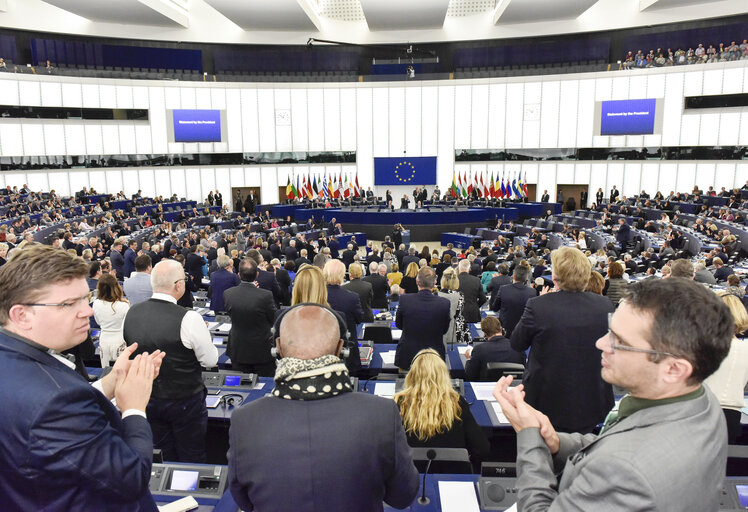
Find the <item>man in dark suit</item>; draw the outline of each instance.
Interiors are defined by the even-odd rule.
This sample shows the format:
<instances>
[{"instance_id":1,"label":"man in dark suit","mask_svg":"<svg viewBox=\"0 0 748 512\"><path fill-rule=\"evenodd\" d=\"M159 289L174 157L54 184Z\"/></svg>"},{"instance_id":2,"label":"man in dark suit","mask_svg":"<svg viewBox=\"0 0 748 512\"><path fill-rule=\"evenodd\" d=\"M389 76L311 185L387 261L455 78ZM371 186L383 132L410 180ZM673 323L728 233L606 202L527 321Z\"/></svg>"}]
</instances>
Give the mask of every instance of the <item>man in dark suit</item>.
<instances>
[{"instance_id":1,"label":"man in dark suit","mask_svg":"<svg viewBox=\"0 0 748 512\"><path fill-rule=\"evenodd\" d=\"M271 329L275 320L276 309L271 292L256 287L257 267L254 261L248 258L240 262L239 273L242 282L237 286L226 291L225 296L226 310L231 317L232 325L228 340L227 353L232 361L232 369L272 378L275 372L275 362L271 354L273 343Z\"/></svg>"},{"instance_id":2,"label":"man in dark suit","mask_svg":"<svg viewBox=\"0 0 748 512\"><path fill-rule=\"evenodd\" d=\"M3 294L0 306L0 399L5 413L0 415L0 450L3 454L0 487L4 510L63 510L77 512L92 510L156 512L157 508L149 492L153 444L151 431L145 416L153 379L159 371L163 354L145 355L129 360L136 346L126 349L117 359L113 371L92 386L74 370L75 365L59 353L79 345L86 338L92 309L88 306L87 264L80 259L46 245L29 246L0 269L0 284ZM110 401L116 397L121 413ZM55 306L62 302L70 307Z\"/></svg>"},{"instance_id":3,"label":"man in dark suit","mask_svg":"<svg viewBox=\"0 0 748 512\"><path fill-rule=\"evenodd\" d=\"M436 277L434 271L429 267L423 267L416 277L419 293L400 295L396 318L396 326L403 331L396 350L395 362L396 366L404 370L409 370L413 359L421 349L430 348L436 350L444 359L445 355L445 347L443 341L443 336L449 328L450 322L450 301L445 298L436 296L432 292Z\"/></svg>"},{"instance_id":4,"label":"man in dark suit","mask_svg":"<svg viewBox=\"0 0 748 512\"><path fill-rule=\"evenodd\" d=\"M257 285L261 288L269 291L272 293L276 307L279 307L281 296L281 290L278 282L273 272L264 270L262 270L264 261L259 251L253 249L248 251L246 256L254 261L258 268L258 275L256 279Z\"/></svg>"},{"instance_id":5,"label":"man in dark suit","mask_svg":"<svg viewBox=\"0 0 748 512\"><path fill-rule=\"evenodd\" d=\"M289 306L291 301L291 286L292 284L290 276L287 270L282 267L279 260L274 258L269 262L273 268L272 270L279 285L280 289L280 301L281 305Z\"/></svg>"},{"instance_id":6,"label":"man in dark suit","mask_svg":"<svg viewBox=\"0 0 748 512\"><path fill-rule=\"evenodd\" d=\"M417 495L419 487L418 473L414 466L397 405L392 400L353 391L347 370L339 358L343 343L337 319L329 310L317 305L303 305L291 309L282 319L276 344L280 357L274 396L261 398L236 409L231 416L228 486L237 504L244 510L292 510L296 511L381 510L383 501L396 508L406 508ZM289 466L306 469L289 471ZM308 378L311 370L316 378Z\"/></svg>"},{"instance_id":7,"label":"man in dark suit","mask_svg":"<svg viewBox=\"0 0 748 512\"><path fill-rule=\"evenodd\" d=\"M327 246L330 251L330 257L334 259L338 259L339 255L339 244L335 236L330 236L327 242Z\"/></svg>"},{"instance_id":8,"label":"man in dark suit","mask_svg":"<svg viewBox=\"0 0 748 512\"><path fill-rule=\"evenodd\" d=\"M472 349L468 349L465 354L467 360L465 364L465 370L466 380L475 381L480 380L480 371L482 366L487 363L495 362L504 363L525 364L526 360L525 354L512 349L510 341L504 335L501 322L494 316L486 316L481 322L481 328L487 341L481 343L477 343Z\"/></svg>"},{"instance_id":9,"label":"man in dark suit","mask_svg":"<svg viewBox=\"0 0 748 512\"><path fill-rule=\"evenodd\" d=\"M337 234L336 231L336 218L332 217L327 227L327 232L328 236L330 235Z\"/></svg>"},{"instance_id":10,"label":"man in dark suit","mask_svg":"<svg viewBox=\"0 0 748 512\"><path fill-rule=\"evenodd\" d=\"M345 267L340 260L330 259L325 265L323 273L327 282L327 297L330 307L344 317L348 331L350 353L345 362L349 372L354 373L360 369L360 355L357 340L357 325L363 321L363 310L358 295L341 287L345 274Z\"/></svg>"},{"instance_id":11,"label":"man in dark suit","mask_svg":"<svg viewBox=\"0 0 748 512\"><path fill-rule=\"evenodd\" d=\"M218 269L210 277L210 285L209 292L211 309L217 313L225 311L225 303L224 298L225 292L240 284L240 279L233 270L233 260L224 254L217 257Z\"/></svg>"},{"instance_id":12,"label":"man in dark suit","mask_svg":"<svg viewBox=\"0 0 748 512\"><path fill-rule=\"evenodd\" d=\"M352 243L349 243L345 251L343 251L341 258L343 263L346 268L352 263L353 263L356 252Z\"/></svg>"},{"instance_id":13,"label":"man in dark suit","mask_svg":"<svg viewBox=\"0 0 748 512\"><path fill-rule=\"evenodd\" d=\"M293 259L296 270L297 269L301 268L302 265L307 264L311 264L311 262L308 258L307 256L308 254L307 249L302 249L299 253L299 257L294 260Z\"/></svg>"},{"instance_id":14,"label":"man in dark suit","mask_svg":"<svg viewBox=\"0 0 748 512\"><path fill-rule=\"evenodd\" d=\"M480 307L487 301L481 282L479 278L469 274L471 265L468 259L462 259L458 265L458 278L460 283L459 290L464 295L463 319L468 323L476 323L481 321Z\"/></svg>"},{"instance_id":15,"label":"man in dark suit","mask_svg":"<svg viewBox=\"0 0 748 512\"><path fill-rule=\"evenodd\" d=\"M295 261L299 256L298 252L296 248L296 239L291 239L287 247L285 248L284 252L287 261Z\"/></svg>"},{"instance_id":16,"label":"man in dark suit","mask_svg":"<svg viewBox=\"0 0 748 512\"><path fill-rule=\"evenodd\" d=\"M354 263L349 266L348 272L350 281L342 286L342 288L358 295L363 312L363 322L373 322L374 318L372 310L373 289L371 283L361 279L363 272L360 263Z\"/></svg>"},{"instance_id":17,"label":"man in dark suit","mask_svg":"<svg viewBox=\"0 0 748 512\"><path fill-rule=\"evenodd\" d=\"M546 203L550 202L550 197L547 190L544 190L544 191L541 197L541 202Z\"/></svg>"},{"instance_id":18,"label":"man in dark suit","mask_svg":"<svg viewBox=\"0 0 748 512\"><path fill-rule=\"evenodd\" d=\"M620 194L615 185L613 185L611 191L610 190L609 202L611 203L615 203L618 198Z\"/></svg>"},{"instance_id":19,"label":"man in dark suit","mask_svg":"<svg viewBox=\"0 0 748 512\"><path fill-rule=\"evenodd\" d=\"M416 253L416 248L411 246L408 250L408 254L405 256L403 258L401 267L404 274L407 270L407 267L412 263L419 265L420 259Z\"/></svg>"},{"instance_id":20,"label":"man in dark suit","mask_svg":"<svg viewBox=\"0 0 748 512\"><path fill-rule=\"evenodd\" d=\"M501 287L497 295L495 305L499 312L499 318L506 336L510 337L514 328L519 321L525 309L525 305L529 299L537 296L536 290L526 285L530 269L523 265L517 265L514 270L513 275L513 284Z\"/></svg>"},{"instance_id":21,"label":"man in dark suit","mask_svg":"<svg viewBox=\"0 0 748 512\"><path fill-rule=\"evenodd\" d=\"M124 278L124 266L125 262L121 252L122 250L122 242L118 239L113 242L112 247L109 253L110 260L112 268L115 272L118 280L123 282Z\"/></svg>"},{"instance_id":22,"label":"man in dark suit","mask_svg":"<svg viewBox=\"0 0 748 512\"><path fill-rule=\"evenodd\" d=\"M388 309L388 304L387 295L389 291L389 286L386 277L386 265L375 263L377 262L372 262L369 266L370 275L366 276L362 280L371 284L373 292L373 298L371 304L373 308L380 309ZM384 267L385 275L382 275L380 271L380 267Z\"/></svg>"},{"instance_id":23,"label":"man in dark suit","mask_svg":"<svg viewBox=\"0 0 748 512\"><path fill-rule=\"evenodd\" d=\"M580 206L579 204L580 209L586 209L587 207L588 195L588 191L585 189L580 192Z\"/></svg>"},{"instance_id":24,"label":"man in dark suit","mask_svg":"<svg viewBox=\"0 0 748 512\"><path fill-rule=\"evenodd\" d=\"M621 216L618 220L618 226L616 234L616 239L621 246L621 251L626 252L629 240L631 239L631 231L630 226L626 223L626 219Z\"/></svg>"},{"instance_id":25,"label":"man in dark suit","mask_svg":"<svg viewBox=\"0 0 748 512\"><path fill-rule=\"evenodd\" d=\"M612 387L600 378L600 354L594 343L606 333L608 314L615 310L607 297L584 291L591 271L589 262L581 251L570 247L562 247L552 252L553 281L558 292L545 294L527 301L525 311L511 336L512 347L519 351L531 350L523 380L527 402L547 415L557 430L565 432L589 432L603 420L613 405Z\"/></svg>"}]
</instances>

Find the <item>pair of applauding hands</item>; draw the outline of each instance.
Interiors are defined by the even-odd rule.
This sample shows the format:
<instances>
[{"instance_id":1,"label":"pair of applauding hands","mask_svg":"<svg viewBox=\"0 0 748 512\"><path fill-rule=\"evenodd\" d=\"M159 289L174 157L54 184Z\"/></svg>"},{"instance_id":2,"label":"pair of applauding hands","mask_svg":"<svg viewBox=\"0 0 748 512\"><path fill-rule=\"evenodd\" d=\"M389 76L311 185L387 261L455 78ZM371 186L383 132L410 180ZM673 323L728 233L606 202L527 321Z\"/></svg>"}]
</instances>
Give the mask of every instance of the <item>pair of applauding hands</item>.
<instances>
[{"instance_id":1,"label":"pair of applauding hands","mask_svg":"<svg viewBox=\"0 0 748 512\"><path fill-rule=\"evenodd\" d=\"M554 455L559 451L560 443L558 435L548 417L525 402L524 398L525 394L523 384L515 387L509 387L513 380L513 376L501 377L494 388L493 395L501 407L502 411L517 433L527 428L539 428L542 436L552 455Z\"/></svg>"},{"instance_id":2,"label":"pair of applauding hands","mask_svg":"<svg viewBox=\"0 0 748 512\"><path fill-rule=\"evenodd\" d=\"M119 409L123 412L132 409L144 412L150 399L153 380L158 376L162 362L165 356L165 352L157 350L151 354L144 352L131 360L130 358L137 348L138 344L134 343L124 349L117 359L110 373L103 377L100 382L103 394L109 399L115 398Z\"/></svg>"}]
</instances>

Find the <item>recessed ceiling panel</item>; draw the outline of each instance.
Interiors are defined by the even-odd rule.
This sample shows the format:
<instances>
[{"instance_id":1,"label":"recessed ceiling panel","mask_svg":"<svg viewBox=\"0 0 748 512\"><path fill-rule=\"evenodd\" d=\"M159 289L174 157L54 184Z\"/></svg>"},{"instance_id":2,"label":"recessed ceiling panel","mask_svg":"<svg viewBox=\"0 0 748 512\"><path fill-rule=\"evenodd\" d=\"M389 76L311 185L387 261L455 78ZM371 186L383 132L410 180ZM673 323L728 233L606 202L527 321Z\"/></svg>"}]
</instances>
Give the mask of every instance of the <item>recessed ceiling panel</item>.
<instances>
[{"instance_id":1,"label":"recessed ceiling panel","mask_svg":"<svg viewBox=\"0 0 748 512\"><path fill-rule=\"evenodd\" d=\"M439 28L443 26L450 0L360 0L370 30L393 30Z\"/></svg>"},{"instance_id":2,"label":"recessed ceiling panel","mask_svg":"<svg viewBox=\"0 0 748 512\"><path fill-rule=\"evenodd\" d=\"M126 24L157 26L170 26L181 25L173 19L145 5L140 0L118 0L114 1L92 0L43 0L47 3L82 17L95 21Z\"/></svg>"},{"instance_id":3,"label":"recessed ceiling panel","mask_svg":"<svg viewBox=\"0 0 748 512\"><path fill-rule=\"evenodd\" d=\"M643 0L645 1L640 0L640 6L641 10L650 9L670 8L696 4L701 4L720 0Z\"/></svg>"},{"instance_id":4,"label":"recessed ceiling panel","mask_svg":"<svg viewBox=\"0 0 748 512\"><path fill-rule=\"evenodd\" d=\"M498 23L529 23L537 21L543 21L565 19L574 19L584 12L599 0L503 0L499 3L509 2L499 18Z\"/></svg>"},{"instance_id":5,"label":"recessed ceiling panel","mask_svg":"<svg viewBox=\"0 0 748 512\"><path fill-rule=\"evenodd\" d=\"M298 31L307 30L317 32L317 27L302 8L297 0L203 0L237 25L246 30L265 30Z\"/></svg>"}]
</instances>

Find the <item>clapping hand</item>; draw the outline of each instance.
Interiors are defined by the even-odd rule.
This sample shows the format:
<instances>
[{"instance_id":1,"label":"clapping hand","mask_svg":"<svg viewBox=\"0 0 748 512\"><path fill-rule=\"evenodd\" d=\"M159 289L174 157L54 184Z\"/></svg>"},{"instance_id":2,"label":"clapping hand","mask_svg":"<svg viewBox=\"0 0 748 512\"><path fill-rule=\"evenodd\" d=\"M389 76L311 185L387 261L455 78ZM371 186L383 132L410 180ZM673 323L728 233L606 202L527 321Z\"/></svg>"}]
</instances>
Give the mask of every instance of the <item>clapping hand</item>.
<instances>
[{"instance_id":1,"label":"clapping hand","mask_svg":"<svg viewBox=\"0 0 748 512\"><path fill-rule=\"evenodd\" d=\"M119 355L110 373L101 379L102 389L105 395L110 399L115 396L116 384L118 379L117 375L121 373L123 376L127 374L134 360L130 360L130 356L137 350L138 344L134 343L126 347ZM145 354L154 367L153 379L159 376L160 368L166 353L156 349L152 354Z\"/></svg>"}]
</instances>

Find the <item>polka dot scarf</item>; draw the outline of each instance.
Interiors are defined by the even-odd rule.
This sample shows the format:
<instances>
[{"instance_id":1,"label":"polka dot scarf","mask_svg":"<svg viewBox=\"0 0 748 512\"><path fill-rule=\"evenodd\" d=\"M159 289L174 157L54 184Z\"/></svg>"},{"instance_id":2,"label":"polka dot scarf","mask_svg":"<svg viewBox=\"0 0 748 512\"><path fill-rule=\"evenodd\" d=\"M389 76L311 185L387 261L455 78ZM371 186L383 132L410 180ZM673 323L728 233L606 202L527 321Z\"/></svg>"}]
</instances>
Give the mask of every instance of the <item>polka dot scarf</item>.
<instances>
[{"instance_id":1,"label":"polka dot scarf","mask_svg":"<svg viewBox=\"0 0 748 512\"><path fill-rule=\"evenodd\" d=\"M316 400L328 398L344 393L353 391L347 368L341 359L332 355L327 355L311 360L305 360L293 358L283 358L278 362L274 379L276 385L272 393L276 397L292 400Z\"/></svg>"}]
</instances>

